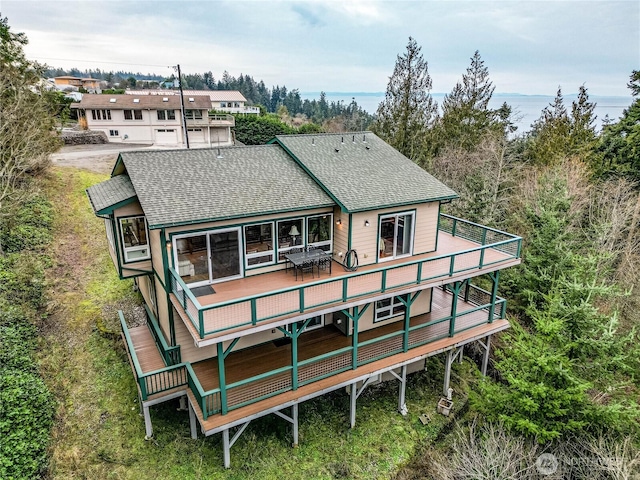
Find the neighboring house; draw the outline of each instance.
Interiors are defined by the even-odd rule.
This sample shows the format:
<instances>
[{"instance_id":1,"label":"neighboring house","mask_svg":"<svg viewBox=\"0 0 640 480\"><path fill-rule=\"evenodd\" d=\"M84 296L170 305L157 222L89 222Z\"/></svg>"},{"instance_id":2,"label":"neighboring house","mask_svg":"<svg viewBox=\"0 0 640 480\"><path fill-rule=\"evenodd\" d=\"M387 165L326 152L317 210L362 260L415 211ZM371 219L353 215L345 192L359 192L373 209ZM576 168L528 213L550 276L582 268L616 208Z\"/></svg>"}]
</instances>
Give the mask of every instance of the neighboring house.
<instances>
[{"instance_id":1,"label":"neighboring house","mask_svg":"<svg viewBox=\"0 0 640 480\"><path fill-rule=\"evenodd\" d=\"M259 115L261 110L257 107L249 106L245 105L247 101L245 97L238 91L214 90L184 90L183 93L186 96L195 96L208 95L211 101L211 108L217 111L234 114L238 113L243 114ZM179 90L127 90L126 93L132 95L179 95Z\"/></svg>"},{"instance_id":2,"label":"neighboring house","mask_svg":"<svg viewBox=\"0 0 640 480\"><path fill-rule=\"evenodd\" d=\"M59 90L64 90L70 87L76 90L80 88L84 88L86 90L91 93L99 93L100 89L100 80L91 78L83 78L71 76L60 76L53 79L54 83Z\"/></svg>"},{"instance_id":3,"label":"neighboring house","mask_svg":"<svg viewBox=\"0 0 640 480\"><path fill-rule=\"evenodd\" d=\"M440 208L458 195L369 131L352 134L293 135L278 136L269 145L200 150L121 152L109 180L86 189L96 216L104 217L110 253L121 278L134 278L143 296L149 325L129 328L120 312L123 334L140 394L147 436L152 436L150 405L187 396L192 437L222 433L225 467L230 465L230 448L251 420L273 412L293 424L293 444L298 443L298 404L346 386L351 395L350 422L354 427L357 397L372 382L391 380L399 381L398 410L406 415L405 395L407 374L424 368L426 357L445 353L444 392L448 390L452 361L462 357L464 346L476 341L484 350L482 372L486 372L491 335L510 327L505 317L505 300L497 296L500 270L520 263L521 238L441 213ZM291 253L303 248L311 249L311 253Z\"/></svg>"},{"instance_id":4,"label":"neighboring house","mask_svg":"<svg viewBox=\"0 0 640 480\"><path fill-rule=\"evenodd\" d=\"M180 95L159 96L155 95L123 95L84 95L79 103L72 106L80 111L80 115L85 117L90 130L103 131L111 142L148 143L179 146L184 145L184 128L181 112ZM189 146L227 146L233 144L231 129L235 124L234 116L221 114L209 114L210 102L208 96L184 96L184 104Z\"/></svg>"}]
</instances>

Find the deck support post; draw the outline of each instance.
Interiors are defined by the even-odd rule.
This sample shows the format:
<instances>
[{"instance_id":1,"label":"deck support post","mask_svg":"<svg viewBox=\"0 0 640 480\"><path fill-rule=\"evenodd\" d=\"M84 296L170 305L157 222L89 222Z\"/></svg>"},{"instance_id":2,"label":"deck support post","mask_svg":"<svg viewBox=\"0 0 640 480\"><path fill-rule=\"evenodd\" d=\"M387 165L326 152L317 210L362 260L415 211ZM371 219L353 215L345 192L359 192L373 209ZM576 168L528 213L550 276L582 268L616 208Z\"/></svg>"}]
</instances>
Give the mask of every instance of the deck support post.
<instances>
[{"instance_id":1,"label":"deck support post","mask_svg":"<svg viewBox=\"0 0 640 480\"><path fill-rule=\"evenodd\" d=\"M466 280L459 282L454 282L451 289L452 293L452 299L450 316L449 333L449 337L453 337L455 333L455 323L457 312L457 306L458 298L460 294L462 288L465 284Z\"/></svg>"},{"instance_id":2,"label":"deck support post","mask_svg":"<svg viewBox=\"0 0 640 480\"><path fill-rule=\"evenodd\" d=\"M357 383L353 383L350 387L350 429L355 427L356 408L357 392L356 394L357 388Z\"/></svg>"},{"instance_id":3,"label":"deck support post","mask_svg":"<svg viewBox=\"0 0 640 480\"><path fill-rule=\"evenodd\" d=\"M488 335L483 343L480 339L479 342L484 349L483 359L482 364L481 372L483 376L486 376L490 352L491 340L491 335Z\"/></svg>"},{"instance_id":4,"label":"deck support post","mask_svg":"<svg viewBox=\"0 0 640 480\"><path fill-rule=\"evenodd\" d=\"M230 468L230 448L229 429L226 429L222 431L223 443L223 448L224 466L226 469Z\"/></svg>"},{"instance_id":5,"label":"deck support post","mask_svg":"<svg viewBox=\"0 0 640 480\"><path fill-rule=\"evenodd\" d=\"M153 434L153 429L150 417L149 406L145 405L143 405L143 412L145 424L145 440L148 440L152 438Z\"/></svg>"},{"instance_id":6,"label":"deck support post","mask_svg":"<svg viewBox=\"0 0 640 480\"><path fill-rule=\"evenodd\" d=\"M229 434L230 428L227 428L222 431L223 441L223 445L224 465L226 469L230 468L230 449L236 442L245 430L249 424L250 424L251 420L250 420L239 426L239 427L230 439Z\"/></svg>"},{"instance_id":7,"label":"deck support post","mask_svg":"<svg viewBox=\"0 0 640 480\"><path fill-rule=\"evenodd\" d=\"M462 348L454 348L447 351L446 361L445 366L444 383L443 390L443 395L447 396L450 385L450 381L451 369L453 363L458 355L462 354Z\"/></svg>"},{"instance_id":8,"label":"deck support post","mask_svg":"<svg viewBox=\"0 0 640 480\"><path fill-rule=\"evenodd\" d=\"M274 414L278 416L292 424L292 434L293 438L292 447L298 447L298 436L299 431L298 426L298 403L294 403L291 408L291 417L285 414L281 411L273 411Z\"/></svg>"},{"instance_id":9,"label":"deck support post","mask_svg":"<svg viewBox=\"0 0 640 480\"><path fill-rule=\"evenodd\" d=\"M459 350L458 361L459 364L462 364L464 355L464 346L460 346Z\"/></svg>"},{"instance_id":10,"label":"deck support post","mask_svg":"<svg viewBox=\"0 0 640 480\"><path fill-rule=\"evenodd\" d=\"M197 423L196 415L194 411L193 407L189 402L188 407L189 412L190 428L191 438L195 440L198 438Z\"/></svg>"},{"instance_id":11,"label":"deck support post","mask_svg":"<svg viewBox=\"0 0 640 480\"><path fill-rule=\"evenodd\" d=\"M350 385L350 427L354 428L355 424L356 406L356 400L370 383L375 380L378 379L378 375L374 375L365 379L359 390L357 387L358 382L355 382Z\"/></svg>"},{"instance_id":12,"label":"deck support post","mask_svg":"<svg viewBox=\"0 0 640 480\"><path fill-rule=\"evenodd\" d=\"M408 412L405 399L406 387L407 365L403 365L401 368L401 374L399 379L400 383L399 387L398 410L403 416L406 416Z\"/></svg>"},{"instance_id":13,"label":"deck support post","mask_svg":"<svg viewBox=\"0 0 640 480\"><path fill-rule=\"evenodd\" d=\"M298 410L298 405L296 402L292 407L293 429L293 447L297 447L298 445L299 437Z\"/></svg>"}]
</instances>

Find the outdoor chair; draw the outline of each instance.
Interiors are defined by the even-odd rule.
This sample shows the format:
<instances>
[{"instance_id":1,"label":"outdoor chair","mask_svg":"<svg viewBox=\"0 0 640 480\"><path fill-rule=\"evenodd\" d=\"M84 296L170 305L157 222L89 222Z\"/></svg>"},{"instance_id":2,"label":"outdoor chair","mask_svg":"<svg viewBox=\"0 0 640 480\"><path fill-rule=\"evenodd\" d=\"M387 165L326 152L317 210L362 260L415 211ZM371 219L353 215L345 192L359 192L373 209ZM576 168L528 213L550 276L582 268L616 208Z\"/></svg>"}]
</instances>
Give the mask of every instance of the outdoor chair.
<instances>
[{"instance_id":1,"label":"outdoor chair","mask_svg":"<svg viewBox=\"0 0 640 480\"><path fill-rule=\"evenodd\" d=\"M301 275L301 279L304 280L304 272L311 273L313 279L313 271L315 264L315 262L311 260L307 261L306 261L295 267L296 271L295 270L296 281L297 279L297 273L299 269Z\"/></svg>"},{"instance_id":2,"label":"outdoor chair","mask_svg":"<svg viewBox=\"0 0 640 480\"><path fill-rule=\"evenodd\" d=\"M326 255L319 259L318 264L318 275L320 275L320 269L326 270L328 266L330 276L331 274L332 263L332 259L330 255Z\"/></svg>"}]
</instances>

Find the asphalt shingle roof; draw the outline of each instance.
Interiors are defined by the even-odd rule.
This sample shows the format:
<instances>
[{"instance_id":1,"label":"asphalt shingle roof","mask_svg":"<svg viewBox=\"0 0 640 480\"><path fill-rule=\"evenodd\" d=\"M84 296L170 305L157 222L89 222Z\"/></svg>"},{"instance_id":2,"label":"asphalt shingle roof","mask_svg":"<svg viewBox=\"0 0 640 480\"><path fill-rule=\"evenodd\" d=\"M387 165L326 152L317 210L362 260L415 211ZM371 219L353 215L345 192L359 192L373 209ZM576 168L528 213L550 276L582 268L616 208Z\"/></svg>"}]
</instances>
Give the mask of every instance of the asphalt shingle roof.
<instances>
[{"instance_id":1,"label":"asphalt shingle roof","mask_svg":"<svg viewBox=\"0 0 640 480\"><path fill-rule=\"evenodd\" d=\"M126 109L180 109L181 105L179 95L148 95L108 94L84 94L82 100L77 104L73 104L74 108L91 109L91 108ZM201 95L199 96L184 94L184 101L185 109L211 109L211 104L209 97Z\"/></svg>"},{"instance_id":2,"label":"asphalt shingle roof","mask_svg":"<svg viewBox=\"0 0 640 480\"><path fill-rule=\"evenodd\" d=\"M347 212L355 212L394 206L414 204L437 200L456 198L457 194L371 132L360 132L347 134L285 135L277 136L276 140L295 156L304 167Z\"/></svg>"},{"instance_id":3,"label":"asphalt shingle roof","mask_svg":"<svg viewBox=\"0 0 640 480\"><path fill-rule=\"evenodd\" d=\"M295 211L336 205L331 199L279 145L263 145L261 146L231 147L219 149L222 158L218 158L218 149L178 150L134 152L123 152L120 157L132 182L150 228L252 216L288 211Z\"/></svg>"},{"instance_id":4,"label":"asphalt shingle roof","mask_svg":"<svg viewBox=\"0 0 640 480\"><path fill-rule=\"evenodd\" d=\"M86 192L93 207L96 213L136 196L135 191L128 175L119 175L108 180L87 188Z\"/></svg>"}]
</instances>

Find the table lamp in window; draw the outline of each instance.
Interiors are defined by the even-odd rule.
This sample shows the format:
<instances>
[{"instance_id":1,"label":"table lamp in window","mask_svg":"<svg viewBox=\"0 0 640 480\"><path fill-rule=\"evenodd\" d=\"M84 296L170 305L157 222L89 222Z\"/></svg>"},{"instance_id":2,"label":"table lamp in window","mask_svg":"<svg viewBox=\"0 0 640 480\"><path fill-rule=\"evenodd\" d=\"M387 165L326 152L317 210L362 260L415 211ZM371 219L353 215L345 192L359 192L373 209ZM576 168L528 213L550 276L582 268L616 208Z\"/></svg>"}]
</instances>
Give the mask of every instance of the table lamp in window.
<instances>
[{"instance_id":1,"label":"table lamp in window","mask_svg":"<svg viewBox=\"0 0 640 480\"><path fill-rule=\"evenodd\" d=\"M290 230L288 235L292 237L292 245L296 245L296 237L300 235L300 233L296 225L293 225Z\"/></svg>"}]
</instances>

